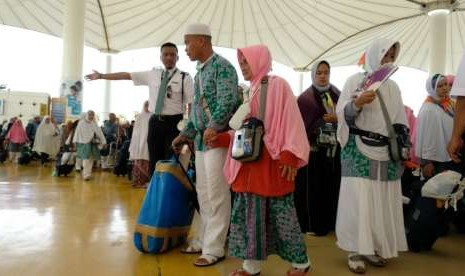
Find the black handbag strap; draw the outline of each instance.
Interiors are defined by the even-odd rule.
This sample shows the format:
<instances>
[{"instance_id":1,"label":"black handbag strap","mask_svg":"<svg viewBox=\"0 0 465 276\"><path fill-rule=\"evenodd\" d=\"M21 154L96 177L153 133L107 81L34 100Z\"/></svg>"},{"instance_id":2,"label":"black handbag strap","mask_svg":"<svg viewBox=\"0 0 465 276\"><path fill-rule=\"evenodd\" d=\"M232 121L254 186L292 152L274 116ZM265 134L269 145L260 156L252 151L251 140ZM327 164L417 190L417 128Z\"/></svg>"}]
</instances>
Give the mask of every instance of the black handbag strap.
<instances>
[{"instance_id":1,"label":"black handbag strap","mask_svg":"<svg viewBox=\"0 0 465 276\"><path fill-rule=\"evenodd\" d=\"M180 72L182 77L181 82L181 100L183 106L184 104L184 81L186 74L187 73L182 71Z\"/></svg>"},{"instance_id":2,"label":"black handbag strap","mask_svg":"<svg viewBox=\"0 0 465 276\"><path fill-rule=\"evenodd\" d=\"M266 107L267 94L268 82L268 76L266 76L261 80L260 97L260 103L258 119L264 122Z\"/></svg>"},{"instance_id":3,"label":"black handbag strap","mask_svg":"<svg viewBox=\"0 0 465 276\"><path fill-rule=\"evenodd\" d=\"M189 175L188 172L189 169L193 169L195 172L195 169L192 164L194 162L195 158L195 152L194 150L188 142L187 144L191 153L191 159L187 168L184 168L181 162L180 161L179 156L178 154L174 154L175 161L177 162L182 171L184 175L188 181L192 189L192 199L194 208L199 212L199 204L197 196L196 188L193 181Z\"/></svg>"}]
</instances>

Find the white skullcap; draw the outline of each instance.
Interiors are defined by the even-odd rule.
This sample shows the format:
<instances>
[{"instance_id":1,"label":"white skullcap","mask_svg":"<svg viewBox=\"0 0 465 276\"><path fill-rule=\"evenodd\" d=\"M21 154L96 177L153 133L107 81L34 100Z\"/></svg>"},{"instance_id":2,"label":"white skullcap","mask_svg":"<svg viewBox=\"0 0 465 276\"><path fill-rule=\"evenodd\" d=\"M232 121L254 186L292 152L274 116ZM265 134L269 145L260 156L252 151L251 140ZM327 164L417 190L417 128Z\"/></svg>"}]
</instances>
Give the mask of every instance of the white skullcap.
<instances>
[{"instance_id":1,"label":"white skullcap","mask_svg":"<svg viewBox=\"0 0 465 276\"><path fill-rule=\"evenodd\" d=\"M187 28L185 32L185 35L202 35L211 37L211 33L210 28L208 25L200 23L193 23L195 24L190 24Z\"/></svg>"}]
</instances>

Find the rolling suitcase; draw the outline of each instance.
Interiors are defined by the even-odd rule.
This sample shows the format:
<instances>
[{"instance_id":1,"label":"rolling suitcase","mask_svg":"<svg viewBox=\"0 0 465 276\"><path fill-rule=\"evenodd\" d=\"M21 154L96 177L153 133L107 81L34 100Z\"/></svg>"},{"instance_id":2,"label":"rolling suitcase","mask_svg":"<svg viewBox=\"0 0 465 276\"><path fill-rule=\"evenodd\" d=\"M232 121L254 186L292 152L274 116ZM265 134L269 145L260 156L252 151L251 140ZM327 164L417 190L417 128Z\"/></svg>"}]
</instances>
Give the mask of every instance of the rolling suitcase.
<instances>
[{"instance_id":1,"label":"rolling suitcase","mask_svg":"<svg viewBox=\"0 0 465 276\"><path fill-rule=\"evenodd\" d=\"M62 152L57 155L55 170L57 176L61 176L62 175L66 176L71 173L74 168L74 159L75 157L73 152Z\"/></svg>"},{"instance_id":2,"label":"rolling suitcase","mask_svg":"<svg viewBox=\"0 0 465 276\"><path fill-rule=\"evenodd\" d=\"M124 141L121 147L117 153L116 156L116 163L113 168L113 173L118 176L124 176L128 174L128 167L129 153L129 149L130 141L129 140L125 141Z\"/></svg>"}]
</instances>

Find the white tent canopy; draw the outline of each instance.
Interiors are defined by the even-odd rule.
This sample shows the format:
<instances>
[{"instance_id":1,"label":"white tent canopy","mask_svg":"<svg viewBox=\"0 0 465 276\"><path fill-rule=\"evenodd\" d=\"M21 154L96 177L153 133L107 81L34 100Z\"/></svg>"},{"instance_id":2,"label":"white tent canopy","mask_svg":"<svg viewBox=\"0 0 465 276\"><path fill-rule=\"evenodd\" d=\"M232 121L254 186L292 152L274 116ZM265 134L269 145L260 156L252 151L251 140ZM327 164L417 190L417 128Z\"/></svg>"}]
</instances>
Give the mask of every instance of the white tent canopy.
<instances>
[{"instance_id":1,"label":"white tent canopy","mask_svg":"<svg viewBox=\"0 0 465 276\"><path fill-rule=\"evenodd\" d=\"M401 42L401 53L398 60L399 64L428 71L429 34L427 11L444 4L451 12L447 19L446 54L446 72L455 72L465 45L465 1L377 0L171 0L87 0L85 24L85 41L88 46L110 52L159 46L168 40L183 45L183 32L187 24L194 22L202 22L211 25L214 45L223 47L236 48L260 43L268 45L276 61L295 68L305 68L317 59L325 58L335 66L355 64L361 53L373 38L381 36L395 39ZM0 0L0 23L36 31L60 37L62 33L65 0Z\"/></svg>"}]
</instances>

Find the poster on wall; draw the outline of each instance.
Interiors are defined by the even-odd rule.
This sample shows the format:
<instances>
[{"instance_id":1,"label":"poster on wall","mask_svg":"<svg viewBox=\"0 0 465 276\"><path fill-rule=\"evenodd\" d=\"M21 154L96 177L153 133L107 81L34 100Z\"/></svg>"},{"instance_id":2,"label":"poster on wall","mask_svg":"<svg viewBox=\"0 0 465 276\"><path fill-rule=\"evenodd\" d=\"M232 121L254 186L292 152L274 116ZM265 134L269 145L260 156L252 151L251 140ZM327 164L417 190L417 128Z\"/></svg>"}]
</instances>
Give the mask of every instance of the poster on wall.
<instances>
[{"instance_id":1,"label":"poster on wall","mask_svg":"<svg viewBox=\"0 0 465 276\"><path fill-rule=\"evenodd\" d=\"M0 99L0 115L4 115L4 102L5 104L4 100L5 99Z\"/></svg>"},{"instance_id":2,"label":"poster on wall","mask_svg":"<svg viewBox=\"0 0 465 276\"><path fill-rule=\"evenodd\" d=\"M68 108L69 116L74 117L79 117L82 111L82 80L65 80L61 82L60 93L61 97L67 98L67 104Z\"/></svg>"},{"instance_id":3,"label":"poster on wall","mask_svg":"<svg viewBox=\"0 0 465 276\"><path fill-rule=\"evenodd\" d=\"M51 114L52 116L55 120L57 124L65 123L66 117L67 103L67 99L65 98L52 98L52 103Z\"/></svg>"},{"instance_id":4,"label":"poster on wall","mask_svg":"<svg viewBox=\"0 0 465 276\"><path fill-rule=\"evenodd\" d=\"M48 104L40 103L40 116L42 117L46 115L48 115Z\"/></svg>"}]
</instances>

